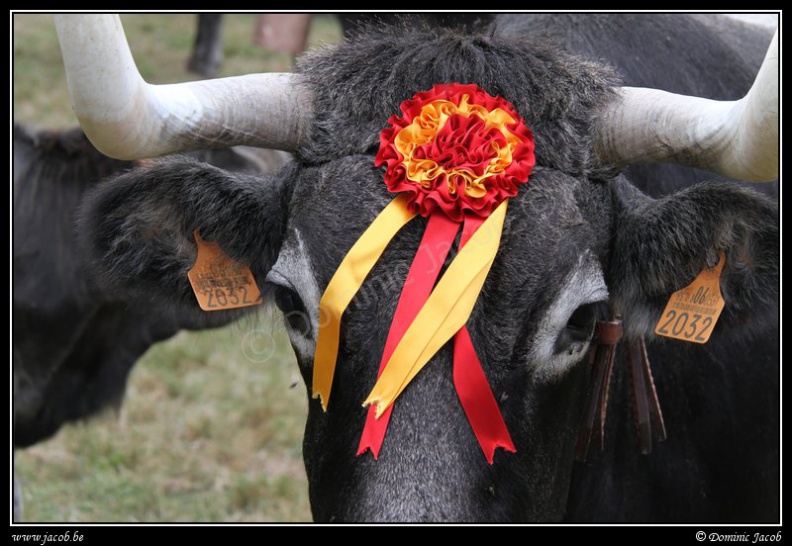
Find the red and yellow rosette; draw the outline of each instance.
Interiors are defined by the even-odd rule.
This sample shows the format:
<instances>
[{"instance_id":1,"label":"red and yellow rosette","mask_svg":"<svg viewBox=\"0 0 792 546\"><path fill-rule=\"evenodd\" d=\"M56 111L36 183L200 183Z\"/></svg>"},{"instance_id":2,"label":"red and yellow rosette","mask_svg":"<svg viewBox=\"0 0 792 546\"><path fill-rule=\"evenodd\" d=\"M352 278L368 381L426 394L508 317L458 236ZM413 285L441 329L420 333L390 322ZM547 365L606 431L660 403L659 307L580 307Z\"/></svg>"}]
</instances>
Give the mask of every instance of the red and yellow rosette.
<instances>
[{"instance_id":1,"label":"red and yellow rosette","mask_svg":"<svg viewBox=\"0 0 792 546\"><path fill-rule=\"evenodd\" d=\"M440 84L401 103L402 116L392 116L383 132L375 164L386 167L385 181L390 191L399 194L372 223L347 254L328 285L320 303L320 327L314 364L313 397L319 397L325 411L329 400L336 361L342 314L394 235L417 214L428 218L426 229L402 291L384 349L377 382L363 405L370 407L357 454L370 450L378 458L394 401L429 360L447 341L454 339L454 384L469 421L490 465L497 447L516 451L465 326L498 250L509 197L515 196L520 185L526 183L535 163L533 136L513 107L504 98L491 96L475 85ZM440 280L436 279L461 228L460 249Z\"/></svg>"}]
</instances>

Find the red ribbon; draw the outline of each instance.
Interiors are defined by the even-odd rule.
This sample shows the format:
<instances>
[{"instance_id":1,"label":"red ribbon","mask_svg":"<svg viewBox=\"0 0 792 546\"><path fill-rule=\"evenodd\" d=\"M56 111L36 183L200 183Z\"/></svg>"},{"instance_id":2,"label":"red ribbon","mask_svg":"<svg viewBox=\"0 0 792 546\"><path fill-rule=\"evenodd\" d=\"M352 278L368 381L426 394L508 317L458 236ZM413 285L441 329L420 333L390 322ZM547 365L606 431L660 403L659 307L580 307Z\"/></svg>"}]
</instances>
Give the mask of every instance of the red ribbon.
<instances>
[{"instance_id":1,"label":"red ribbon","mask_svg":"<svg viewBox=\"0 0 792 546\"><path fill-rule=\"evenodd\" d=\"M490 465L492 465L496 447L502 447L507 451L516 452L516 450L474 348L466 325L454 336L454 383L461 403L479 443ZM484 221L480 216L466 216L459 248L462 248Z\"/></svg>"},{"instance_id":2,"label":"red ribbon","mask_svg":"<svg viewBox=\"0 0 792 546\"><path fill-rule=\"evenodd\" d=\"M393 319L378 372L379 377L404 334L429 297L459 229L459 223L452 220L442 213L437 212L430 215L421 243L408 273ZM454 385L474 433L489 463L493 464L495 448L500 447L512 452L516 451L470 338L467 328L463 327L454 337ZM377 420L373 404L369 407L357 454L361 455L370 449L377 460L394 406L390 406ZM462 227L460 250L485 219L467 214Z\"/></svg>"}]
</instances>

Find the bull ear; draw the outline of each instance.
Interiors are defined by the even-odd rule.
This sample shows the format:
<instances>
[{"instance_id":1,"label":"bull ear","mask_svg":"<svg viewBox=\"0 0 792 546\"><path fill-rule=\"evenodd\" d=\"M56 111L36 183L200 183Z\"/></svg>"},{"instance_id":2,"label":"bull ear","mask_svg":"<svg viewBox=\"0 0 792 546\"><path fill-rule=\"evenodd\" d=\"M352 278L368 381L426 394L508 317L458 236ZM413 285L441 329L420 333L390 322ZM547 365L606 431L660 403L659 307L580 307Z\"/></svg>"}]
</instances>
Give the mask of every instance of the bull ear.
<instances>
[{"instance_id":1,"label":"bull ear","mask_svg":"<svg viewBox=\"0 0 792 546\"><path fill-rule=\"evenodd\" d=\"M778 312L780 247L778 209L776 201L753 190L726 182L706 182L657 200L648 198L624 182L616 184L617 221L609 272L609 285L614 308L621 312L628 332L634 334L651 334L672 293L691 283L701 270L716 265L721 252L726 254L726 262L721 275L720 285L725 307L718 324L721 329L737 324L744 325L768 312Z\"/></svg>"},{"instance_id":2,"label":"bull ear","mask_svg":"<svg viewBox=\"0 0 792 546\"><path fill-rule=\"evenodd\" d=\"M205 240L217 242L226 254L250 267L260 286L279 251L286 222L284 178L276 175L251 175L229 172L187 157L178 156L154 161L101 182L84 200L79 213L78 236L100 287L122 300L138 300L200 311L186 275L195 262L197 249L192 232L197 229Z\"/></svg>"}]
</instances>

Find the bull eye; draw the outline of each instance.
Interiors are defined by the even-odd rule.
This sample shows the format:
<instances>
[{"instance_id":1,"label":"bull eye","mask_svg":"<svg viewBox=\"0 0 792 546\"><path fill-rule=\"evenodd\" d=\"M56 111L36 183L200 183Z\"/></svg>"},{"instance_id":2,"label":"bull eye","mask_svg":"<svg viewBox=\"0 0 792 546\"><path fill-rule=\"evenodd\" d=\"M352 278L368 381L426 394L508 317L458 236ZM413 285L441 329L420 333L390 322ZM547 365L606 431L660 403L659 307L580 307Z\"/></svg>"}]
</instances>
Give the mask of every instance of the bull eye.
<instances>
[{"instance_id":1,"label":"bull eye","mask_svg":"<svg viewBox=\"0 0 792 546\"><path fill-rule=\"evenodd\" d=\"M310 322L303 302L299 295L291 288L281 285L271 284L272 288L272 296L276 305L283 314L290 328L295 331L307 336L310 334Z\"/></svg>"},{"instance_id":2,"label":"bull eye","mask_svg":"<svg viewBox=\"0 0 792 546\"><path fill-rule=\"evenodd\" d=\"M580 306L573 312L564 328L560 332L555 345L555 352L558 354L566 354L571 355L584 351L587 347L589 342L593 336L596 319L594 304L589 303Z\"/></svg>"}]
</instances>

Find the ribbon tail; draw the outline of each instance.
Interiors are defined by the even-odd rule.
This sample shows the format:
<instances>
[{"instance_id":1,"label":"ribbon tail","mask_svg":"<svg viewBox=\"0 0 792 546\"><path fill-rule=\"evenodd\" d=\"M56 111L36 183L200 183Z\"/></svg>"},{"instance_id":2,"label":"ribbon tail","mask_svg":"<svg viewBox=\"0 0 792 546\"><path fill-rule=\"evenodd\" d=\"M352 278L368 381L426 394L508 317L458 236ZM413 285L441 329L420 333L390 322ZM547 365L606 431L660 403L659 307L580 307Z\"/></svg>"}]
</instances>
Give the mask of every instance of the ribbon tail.
<instances>
[{"instance_id":1,"label":"ribbon tail","mask_svg":"<svg viewBox=\"0 0 792 546\"><path fill-rule=\"evenodd\" d=\"M378 459L379 453L381 449L393 409L393 406L388 407L378 419L376 416L376 409L373 405L368 408L366 420L356 456L360 456L370 449L375 460Z\"/></svg>"},{"instance_id":2,"label":"ribbon tail","mask_svg":"<svg viewBox=\"0 0 792 546\"><path fill-rule=\"evenodd\" d=\"M463 327L454 337L454 360L453 371L454 383L461 403L476 437L490 465L492 465L496 448L501 447L510 452L517 451L512 440L474 348L467 328Z\"/></svg>"},{"instance_id":3,"label":"ribbon tail","mask_svg":"<svg viewBox=\"0 0 792 546\"><path fill-rule=\"evenodd\" d=\"M438 350L464 326L475 304L498 249L508 201L504 201L490 216L471 238L469 242L454 259L396 348L385 369L363 405L376 404L378 416L390 405Z\"/></svg>"},{"instance_id":4,"label":"ribbon tail","mask_svg":"<svg viewBox=\"0 0 792 546\"><path fill-rule=\"evenodd\" d=\"M319 398L323 409L326 411L330 396L339 345L340 328L342 315L391 240L400 229L416 215L408 210L406 196L402 195L397 197L385 207L352 247L345 257L329 283L320 301L320 323L314 360L312 398Z\"/></svg>"},{"instance_id":5,"label":"ribbon tail","mask_svg":"<svg viewBox=\"0 0 792 546\"><path fill-rule=\"evenodd\" d=\"M420 244L407 275L394 315L385 345L377 377L380 377L387 363L404 334L430 295L459 229L459 224L451 220L443 214L433 214L429 219ZM378 419L374 407L370 405L357 454L361 455L370 449L376 460L385 437L392 410L390 406Z\"/></svg>"},{"instance_id":6,"label":"ribbon tail","mask_svg":"<svg viewBox=\"0 0 792 546\"><path fill-rule=\"evenodd\" d=\"M495 451L499 446L510 452L517 452L485 375L466 326L454 336L454 357L453 372L455 388L468 420L489 464L493 464ZM460 248L464 247L473 235L482 225L483 219L476 217L467 217L464 222L460 243Z\"/></svg>"}]
</instances>

